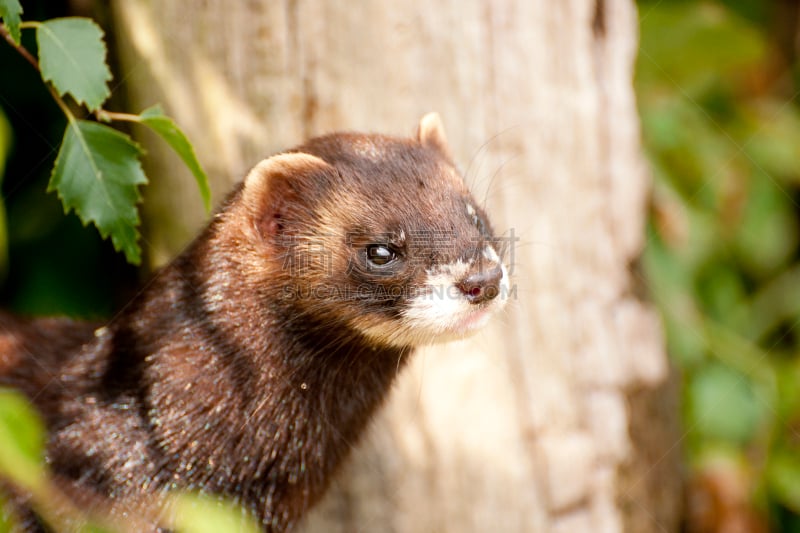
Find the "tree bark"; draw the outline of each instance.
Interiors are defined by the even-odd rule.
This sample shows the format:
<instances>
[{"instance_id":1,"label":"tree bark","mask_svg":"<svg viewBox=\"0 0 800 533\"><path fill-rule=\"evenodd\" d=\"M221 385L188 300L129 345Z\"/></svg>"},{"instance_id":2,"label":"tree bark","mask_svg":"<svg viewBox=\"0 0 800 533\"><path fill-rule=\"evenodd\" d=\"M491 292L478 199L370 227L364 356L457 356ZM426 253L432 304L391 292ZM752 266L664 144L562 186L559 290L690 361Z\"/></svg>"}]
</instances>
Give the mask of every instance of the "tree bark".
<instances>
[{"instance_id":1,"label":"tree bark","mask_svg":"<svg viewBox=\"0 0 800 533\"><path fill-rule=\"evenodd\" d=\"M442 115L453 151L477 199L484 199L495 226L517 240L510 257L515 295L506 313L476 338L423 350L403 374L388 403L323 502L306 521L307 531L675 531L679 517L680 487L674 407L669 402L668 370L659 320L651 307L637 296L641 282L635 264L644 244L644 220L648 178L642 155L631 79L637 41L636 10L631 0L538 0L421 2L227 1L116 0L112 3L123 78L134 110L160 101L188 133L212 179L216 200L257 161L316 134L345 129L410 134L421 114L434 109ZM150 180L144 205L147 228L145 245L154 264L162 263L186 243L205 218L190 176L159 143L148 142Z\"/></svg>"}]
</instances>

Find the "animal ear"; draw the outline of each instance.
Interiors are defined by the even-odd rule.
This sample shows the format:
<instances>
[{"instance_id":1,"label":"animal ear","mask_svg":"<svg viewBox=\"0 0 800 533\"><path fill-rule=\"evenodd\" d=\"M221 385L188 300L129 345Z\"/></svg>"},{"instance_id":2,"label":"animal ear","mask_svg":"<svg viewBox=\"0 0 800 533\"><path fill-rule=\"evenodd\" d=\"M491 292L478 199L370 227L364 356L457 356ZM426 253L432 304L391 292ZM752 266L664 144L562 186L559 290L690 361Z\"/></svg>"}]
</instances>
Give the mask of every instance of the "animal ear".
<instances>
[{"instance_id":1,"label":"animal ear","mask_svg":"<svg viewBox=\"0 0 800 533\"><path fill-rule=\"evenodd\" d=\"M322 188L322 184L335 173L335 169L320 158L306 153L296 152L275 155L258 163L247 175L244 180L242 194L243 203L254 220L254 225L264 237L273 237L283 232L285 226L293 221L308 219L310 202Z\"/></svg>"},{"instance_id":2,"label":"animal ear","mask_svg":"<svg viewBox=\"0 0 800 533\"><path fill-rule=\"evenodd\" d=\"M428 146L437 150L448 159L452 159L452 155L444 132L444 128L440 116L435 112L430 112L422 117L419 123L417 134L418 141L423 145Z\"/></svg>"}]
</instances>

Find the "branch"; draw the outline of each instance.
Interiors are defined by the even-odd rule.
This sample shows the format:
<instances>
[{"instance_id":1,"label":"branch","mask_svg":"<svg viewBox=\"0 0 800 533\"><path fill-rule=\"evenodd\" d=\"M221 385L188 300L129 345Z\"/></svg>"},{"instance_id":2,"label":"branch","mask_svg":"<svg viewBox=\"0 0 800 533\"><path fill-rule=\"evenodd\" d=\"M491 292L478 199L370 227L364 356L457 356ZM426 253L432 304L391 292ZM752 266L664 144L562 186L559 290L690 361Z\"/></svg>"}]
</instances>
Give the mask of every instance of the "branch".
<instances>
[{"instance_id":1,"label":"branch","mask_svg":"<svg viewBox=\"0 0 800 533\"><path fill-rule=\"evenodd\" d=\"M141 117L131 114L108 111L104 109L100 108L93 113L97 120L104 122L116 121L141 122ZM16 44L7 30L4 25L0 24L0 35L41 74L41 70L37 59L24 47L20 44ZM75 117L64 100L51 84L43 80L44 83L59 106L70 121L73 121ZM36 28L42 24L37 22L28 21L21 24L21 28L25 29Z\"/></svg>"},{"instance_id":2,"label":"branch","mask_svg":"<svg viewBox=\"0 0 800 533\"><path fill-rule=\"evenodd\" d=\"M94 114L99 121L108 122L114 120L118 121L137 122L141 122L141 116L132 114L108 111L101 108L94 112Z\"/></svg>"},{"instance_id":3,"label":"branch","mask_svg":"<svg viewBox=\"0 0 800 533\"><path fill-rule=\"evenodd\" d=\"M0 35L28 61L37 71L40 71L39 65L37 60L32 56L28 50L24 48L21 44L17 45L12 38L10 34L6 29L4 25L0 24Z\"/></svg>"},{"instance_id":4,"label":"branch","mask_svg":"<svg viewBox=\"0 0 800 533\"><path fill-rule=\"evenodd\" d=\"M10 34L2 24L0 24L0 33L7 42L41 74L41 70L38 62L29 51L20 44L18 45L15 43ZM75 118L66 103L50 83L42 80L56 102L71 123ZM24 22L21 27L31 27L30 25L26 26Z\"/></svg>"}]
</instances>

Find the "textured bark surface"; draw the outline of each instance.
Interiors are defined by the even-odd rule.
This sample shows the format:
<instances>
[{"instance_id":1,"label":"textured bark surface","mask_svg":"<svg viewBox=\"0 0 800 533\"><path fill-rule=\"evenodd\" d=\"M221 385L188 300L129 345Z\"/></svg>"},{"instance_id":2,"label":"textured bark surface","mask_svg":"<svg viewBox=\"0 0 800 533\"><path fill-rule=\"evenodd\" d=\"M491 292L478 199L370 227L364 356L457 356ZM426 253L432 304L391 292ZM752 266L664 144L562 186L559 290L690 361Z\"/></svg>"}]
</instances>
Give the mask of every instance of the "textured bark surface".
<instances>
[{"instance_id":1,"label":"textured bark surface","mask_svg":"<svg viewBox=\"0 0 800 533\"><path fill-rule=\"evenodd\" d=\"M349 2L255 0L250 2L119 0L113 3L122 72L134 110L160 101L187 131L209 173L217 199L258 160L318 133L347 129L409 134L424 111L437 110L443 118L453 150L477 198L484 198L496 227L519 238L512 252L515 299L493 326L473 339L423 350L399 381L386 407L306 526L309 531L675 531L680 505L674 411L662 391L668 371L658 317L634 292L639 276L632 268L643 246L647 176L642 157L631 77L637 42L635 9L632 0L512 0L505 2ZM146 193L147 249L154 264L162 263L186 242L205 219L191 177L158 143L149 143L152 182Z\"/></svg>"}]
</instances>

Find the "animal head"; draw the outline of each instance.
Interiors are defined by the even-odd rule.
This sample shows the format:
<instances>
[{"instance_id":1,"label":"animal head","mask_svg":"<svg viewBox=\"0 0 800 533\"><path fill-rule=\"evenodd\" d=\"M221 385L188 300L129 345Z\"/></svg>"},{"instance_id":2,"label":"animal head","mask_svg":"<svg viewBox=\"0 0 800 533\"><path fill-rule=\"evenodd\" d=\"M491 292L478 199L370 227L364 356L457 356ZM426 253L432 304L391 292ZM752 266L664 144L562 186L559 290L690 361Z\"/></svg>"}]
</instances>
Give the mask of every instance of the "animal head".
<instances>
[{"instance_id":1,"label":"animal head","mask_svg":"<svg viewBox=\"0 0 800 533\"><path fill-rule=\"evenodd\" d=\"M256 263L249 266L256 278L263 272L262 278L282 304L302 315L308 315L354 330L380 345L411 346L461 337L482 327L504 305L508 290L508 272L501 260L497 239L485 212L475 200L453 164L441 122L435 113L422 118L415 138L400 138L371 134L339 133L316 138L295 149L262 161L246 176L241 193L247 218L250 244L256 251Z\"/></svg>"}]
</instances>

